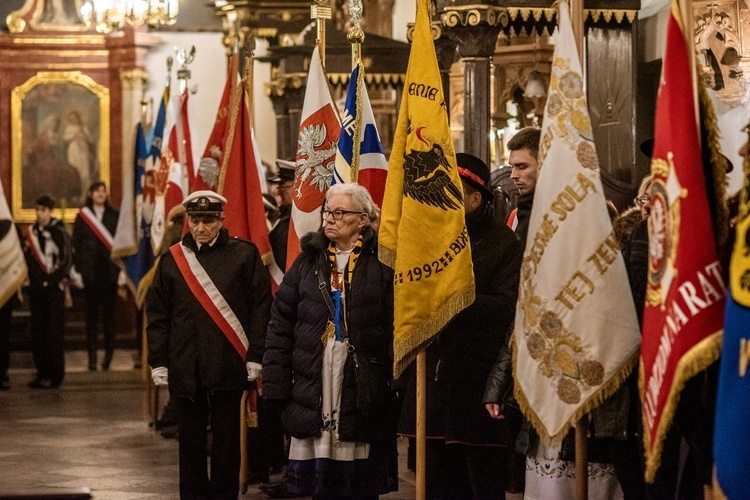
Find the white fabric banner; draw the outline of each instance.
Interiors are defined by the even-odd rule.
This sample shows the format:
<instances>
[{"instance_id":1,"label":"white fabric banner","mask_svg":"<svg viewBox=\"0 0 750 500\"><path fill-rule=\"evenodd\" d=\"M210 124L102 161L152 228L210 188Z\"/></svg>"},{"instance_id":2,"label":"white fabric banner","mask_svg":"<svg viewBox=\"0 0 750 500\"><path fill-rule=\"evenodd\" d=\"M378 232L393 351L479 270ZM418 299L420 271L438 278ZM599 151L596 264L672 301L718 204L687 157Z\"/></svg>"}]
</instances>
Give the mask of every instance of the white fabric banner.
<instances>
[{"instance_id":1,"label":"white fabric banner","mask_svg":"<svg viewBox=\"0 0 750 500\"><path fill-rule=\"evenodd\" d=\"M316 231L321 227L321 210L327 190L331 183L340 129L340 122L337 110L334 104L317 46L312 54L299 130L294 191L287 250L287 269L300 252L299 239L309 232Z\"/></svg>"},{"instance_id":2,"label":"white fabric banner","mask_svg":"<svg viewBox=\"0 0 750 500\"><path fill-rule=\"evenodd\" d=\"M640 332L623 259L608 215L585 95L581 67L573 34L567 2L560 3L559 27L539 152L540 169L523 260L514 335L514 367L517 397L523 410L544 440L553 441L561 439L572 424L616 390L635 365L640 344Z\"/></svg>"},{"instance_id":3,"label":"white fabric banner","mask_svg":"<svg viewBox=\"0 0 750 500\"><path fill-rule=\"evenodd\" d=\"M18 289L27 276L27 268L16 228L1 184L0 185L0 306L4 305L7 301Z\"/></svg>"}]
</instances>

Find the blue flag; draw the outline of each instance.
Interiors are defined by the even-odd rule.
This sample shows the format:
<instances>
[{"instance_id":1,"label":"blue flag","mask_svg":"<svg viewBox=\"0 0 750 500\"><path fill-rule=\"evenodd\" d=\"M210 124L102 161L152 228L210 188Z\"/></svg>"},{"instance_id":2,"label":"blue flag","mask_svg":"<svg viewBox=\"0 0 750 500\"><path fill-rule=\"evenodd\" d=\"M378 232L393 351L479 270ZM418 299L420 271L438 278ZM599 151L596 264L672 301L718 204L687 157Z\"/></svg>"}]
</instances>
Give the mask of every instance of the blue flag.
<instances>
[{"instance_id":1,"label":"blue flag","mask_svg":"<svg viewBox=\"0 0 750 500\"><path fill-rule=\"evenodd\" d=\"M143 126L139 123L136 130L135 149L134 191L136 199L136 224L138 228L136 244L137 252L133 255L124 258L125 270L129 281L136 291L142 278L153 264L154 256L150 241L150 231L151 223L146 221L143 215L144 184L146 171L146 165L149 154Z\"/></svg>"},{"instance_id":2,"label":"blue flag","mask_svg":"<svg viewBox=\"0 0 750 500\"><path fill-rule=\"evenodd\" d=\"M112 251L112 259L120 259L121 265L126 274L128 286L136 299L137 307L141 307L145 293L138 293L139 287L154 263L155 251L151 238L153 221L159 217L155 215L157 195L164 190L160 186L168 181L168 169L165 173L160 161L166 116L166 106L170 88L166 87L155 124L147 130L139 122L135 131L133 171L123 171L123 178L132 178L132 183L123 183L123 199Z\"/></svg>"},{"instance_id":3,"label":"blue flag","mask_svg":"<svg viewBox=\"0 0 750 500\"><path fill-rule=\"evenodd\" d=\"M718 482L725 495L730 499L750 499L750 427L747 420L750 415L750 373L748 364L750 359L750 205L748 201L750 181L750 169L745 161L745 182L741 195L736 230L736 236L729 272L730 293L727 299L716 411L714 442L714 457Z\"/></svg>"},{"instance_id":4,"label":"blue flag","mask_svg":"<svg viewBox=\"0 0 750 500\"><path fill-rule=\"evenodd\" d=\"M339 139L334 171L331 182L332 185L339 183L352 182L354 175L357 182L367 188L378 206L382 205L388 166L376 126L367 90L364 81L364 69L361 62L354 68L350 77Z\"/></svg>"}]
</instances>

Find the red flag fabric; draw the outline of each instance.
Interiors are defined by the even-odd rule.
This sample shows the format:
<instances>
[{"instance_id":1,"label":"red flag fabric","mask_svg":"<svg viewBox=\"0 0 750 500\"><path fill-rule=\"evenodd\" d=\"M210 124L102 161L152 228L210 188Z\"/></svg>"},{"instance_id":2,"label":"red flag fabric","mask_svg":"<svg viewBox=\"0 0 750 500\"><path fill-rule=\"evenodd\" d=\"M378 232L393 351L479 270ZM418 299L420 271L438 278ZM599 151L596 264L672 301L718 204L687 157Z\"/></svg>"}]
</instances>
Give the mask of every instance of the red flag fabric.
<instances>
[{"instance_id":1,"label":"red flag fabric","mask_svg":"<svg viewBox=\"0 0 750 500\"><path fill-rule=\"evenodd\" d=\"M175 142L175 149L172 150L183 168L183 180L182 184L183 190L186 194L190 191L190 187L194 184L195 175L192 148L192 143L188 115L188 110L189 92L186 88L180 95L180 109L175 126L176 133Z\"/></svg>"},{"instance_id":2,"label":"red flag fabric","mask_svg":"<svg viewBox=\"0 0 750 500\"><path fill-rule=\"evenodd\" d=\"M233 86L237 83L238 68L239 60L237 54L233 54L230 60L229 69L220 104L217 112L214 126L190 186L190 191L205 190L217 191L218 187L220 171L224 157L224 147L227 137L229 124L230 98Z\"/></svg>"},{"instance_id":3,"label":"red flag fabric","mask_svg":"<svg viewBox=\"0 0 750 500\"><path fill-rule=\"evenodd\" d=\"M228 201L224 208L225 220L224 226L228 229L230 235L250 240L257 246L265 264L269 264L272 256L259 179L257 171L257 161L252 138L252 132L245 79L236 86L231 100L228 135L224 146L225 154L219 178L219 191Z\"/></svg>"},{"instance_id":4,"label":"red flag fabric","mask_svg":"<svg viewBox=\"0 0 750 500\"><path fill-rule=\"evenodd\" d=\"M725 288L716 251L703 170L694 102L695 97L689 59L694 54L686 43L678 4L673 0L667 31L666 50L656 113L655 138L652 160L652 208L649 220L649 253L648 278L643 323L640 378L646 460L646 480L652 482L660 463L663 441L673 419L680 393L688 379L704 369L718 358L724 308Z\"/></svg>"}]
</instances>

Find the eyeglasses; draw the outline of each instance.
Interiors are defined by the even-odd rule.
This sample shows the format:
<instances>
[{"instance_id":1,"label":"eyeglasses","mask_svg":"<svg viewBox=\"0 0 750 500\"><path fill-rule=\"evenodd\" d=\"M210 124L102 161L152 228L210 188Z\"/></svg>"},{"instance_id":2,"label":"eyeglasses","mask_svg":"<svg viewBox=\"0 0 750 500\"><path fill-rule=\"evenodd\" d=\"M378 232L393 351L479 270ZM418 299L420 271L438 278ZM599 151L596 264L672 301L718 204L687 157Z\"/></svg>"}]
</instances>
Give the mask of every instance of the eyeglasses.
<instances>
[{"instance_id":1,"label":"eyeglasses","mask_svg":"<svg viewBox=\"0 0 750 500\"><path fill-rule=\"evenodd\" d=\"M289 184L277 184L274 188L278 191L282 191L293 188L294 186L294 184L293 183Z\"/></svg>"},{"instance_id":2,"label":"eyeglasses","mask_svg":"<svg viewBox=\"0 0 750 500\"><path fill-rule=\"evenodd\" d=\"M366 213L361 211L339 210L322 210L322 216L325 221L328 217L332 215L334 219L338 221L343 219L344 215L351 214L362 214Z\"/></svg>"},{"instance_id":3,"label":"eyeglasses","mask_svg":"<svg viewBox=\"0 0 750 500\"><path fill-rule=\"evenodd\" d=\"M651 200L651 196L648 194L644 194L640 196L637 196L634 200L637 205L641 207L645 205Z\"/></svg>"}]
</instances>

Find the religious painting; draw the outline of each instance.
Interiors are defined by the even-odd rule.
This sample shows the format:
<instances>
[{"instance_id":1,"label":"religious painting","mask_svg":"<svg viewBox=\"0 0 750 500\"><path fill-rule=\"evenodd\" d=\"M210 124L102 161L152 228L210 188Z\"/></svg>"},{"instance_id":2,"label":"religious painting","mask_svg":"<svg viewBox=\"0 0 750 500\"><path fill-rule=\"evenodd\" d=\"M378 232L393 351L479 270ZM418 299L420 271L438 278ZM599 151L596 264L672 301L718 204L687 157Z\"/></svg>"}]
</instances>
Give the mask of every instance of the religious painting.
<instances>
[{"instance_id":1,"label":"religious painting","mask_svg":"<svg viewBox=\"0 0 750 500\"><path fill-rule=\"evenodd\" d=\"M743 35L747 36L747 28L743 28L742 24L747 22L747 8L741 9L737 0L704 0L694 2L693 10L695 23L694 28L695 49L698 55L699 69L707 88L716 92L716 97L734 107L746 101L748 96L747 88L748 81L744 73L749 70L747 42L743 44Z\"/></svg>"},{"instance_id":2,"label":"religious painting","mask_svg":"<svg viewBox=\"0 0 750 500\"><path fill-rule=\"evenodd\" d=\"M25 4L18 10L11 12L6 19L9 30L14 33L25 31L29 24L34 31L53 31L84 32L90 30L83 12L90 14L92 5L85 0L26 0Z\"/></svg>"},{"instance_id":3,"label":"religious painting","mask_svg":"<svg viewBox=\"0 0 750 500\"><path fill-rule=\"evenodd\" d=\"M109 184L109 90L79 72L41 72L12 91L11 100L12 128L12 202L14 218L19 222L32 222L35 218L35 200L47 194L57 201L56 216L72 222L79 208L85 203L87 190L91 183L101 180Z\"/></svg>"}]
</instances>

